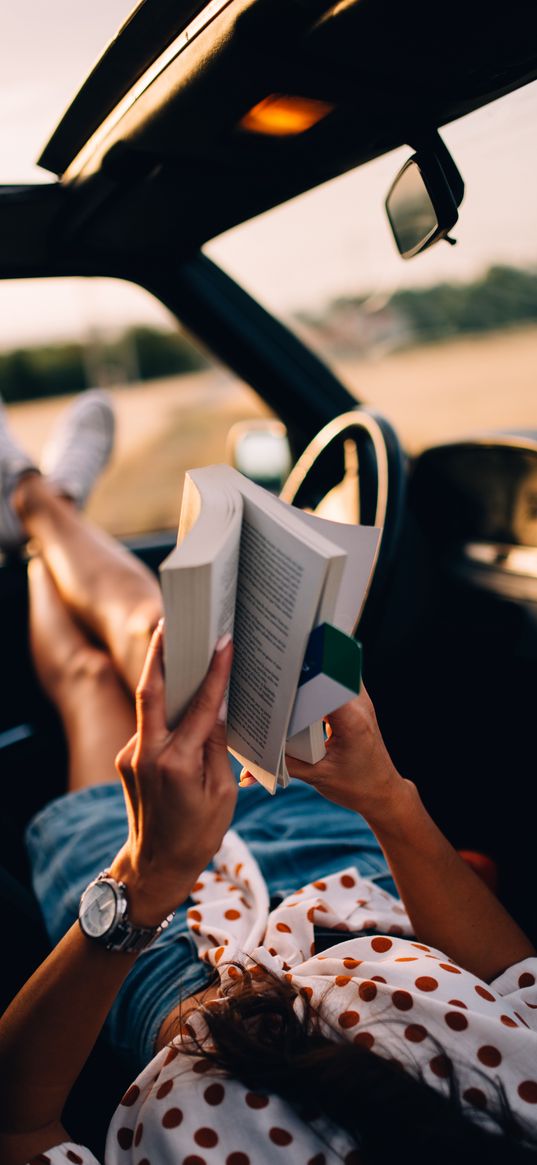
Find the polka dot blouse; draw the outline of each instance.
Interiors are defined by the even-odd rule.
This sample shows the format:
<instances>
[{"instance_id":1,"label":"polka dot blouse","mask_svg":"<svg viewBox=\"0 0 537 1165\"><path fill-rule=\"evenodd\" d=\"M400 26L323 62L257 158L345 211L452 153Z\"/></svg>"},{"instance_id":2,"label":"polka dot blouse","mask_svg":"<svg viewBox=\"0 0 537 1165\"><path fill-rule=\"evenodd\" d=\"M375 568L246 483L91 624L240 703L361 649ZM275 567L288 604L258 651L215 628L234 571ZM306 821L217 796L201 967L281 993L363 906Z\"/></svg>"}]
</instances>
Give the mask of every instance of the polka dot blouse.
<instances>
[{"instance_id":1,"label":"polka dot blouse","mask_svg":"<svg viewBox=\"0 0 537 1165\"><path fill-rule=\"evenodd\" d=\"M451 1063L455 1066L466 1106L485 1121L494 1082L501 1081L512 1109L526 1122L537 1124L537 958L527 959L503 972L493 983L486 984L434 948L413 940L408 918L401 902L349 868L298 889L269 914L268 891L258 867L241 838L229 831L210 871L206 871L194 888L188 922L201 958L219 970L221 983L241 975L231 960L246 966L260 964L297 987L296 1009L299 1013L307 997L320 1012L326 1034L361 1045L414 1070L419 1065L427 1084L445 1090ZM153 1059L125 1094L113 1118L107 1140L104 1165L272 1165L279 1160L297 1165L354 1165L358 1158L343 1132L330 1135L330 1144L314 1127L301 1123L281 1098L247 1090L241 1083L213 1074L205 1061L181 1054L180 1045L171 1044ZM84 1146L63 1144L34 1159L42 1165L95 1165L95 1157ZM334 930L334 945L316 955L314 926ZM345 939L345 931L376 930L375 935ZM205 1028L201 1011L190 1017L200 1035Z\"/></svg>"}]
</instances>

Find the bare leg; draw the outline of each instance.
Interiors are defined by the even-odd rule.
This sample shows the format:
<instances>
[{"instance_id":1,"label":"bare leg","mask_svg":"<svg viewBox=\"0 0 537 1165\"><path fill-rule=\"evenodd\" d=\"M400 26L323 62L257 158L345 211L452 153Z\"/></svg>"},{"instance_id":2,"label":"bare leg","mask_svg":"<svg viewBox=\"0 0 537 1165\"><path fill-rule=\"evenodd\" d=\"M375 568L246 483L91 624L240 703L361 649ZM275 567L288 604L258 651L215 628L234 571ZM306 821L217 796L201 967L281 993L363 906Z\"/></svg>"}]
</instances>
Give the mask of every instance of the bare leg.
<instances>
[{"instance_id":1,"label":"bare leg","mask_svg":"<svg viewBox=\"0 0 537 1165\"><path fill-rule=\"evenodd\" d=\"M30 639L36 672L45 691L60 713L66 736L69 754L69 790L112 781L117 776L114 761L118 751L135 731L135 719L133 703L120 680L109 655L91 643L71 617L62 600L43 559L36 557L29 563Z\"/></svg>"},{"instance_id":2,"label":"bare leg","mask_svg":"<svg viewBox=\"0 0 537 1165\"><path fill-rule=\"evenodd\" d=\"M32 474L22 478L13 492L12 503L29 536L37 541L40 552L63 601L76 617L108 650L120 675L131 692L135 691L151 634L162 613L162 604L159 586L151 572L119 543L95 527L65 498L58 496L41 476Z\"/></svg>"}]
</instances>

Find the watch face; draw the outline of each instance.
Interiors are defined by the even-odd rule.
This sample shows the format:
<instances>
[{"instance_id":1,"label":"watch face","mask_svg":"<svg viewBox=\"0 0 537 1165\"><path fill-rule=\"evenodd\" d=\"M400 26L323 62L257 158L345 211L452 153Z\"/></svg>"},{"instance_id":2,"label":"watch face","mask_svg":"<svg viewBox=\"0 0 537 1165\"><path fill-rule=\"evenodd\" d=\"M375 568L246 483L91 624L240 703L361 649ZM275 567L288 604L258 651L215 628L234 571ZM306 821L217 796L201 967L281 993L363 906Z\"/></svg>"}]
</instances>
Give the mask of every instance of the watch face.
<instances>
[{"instance_id":1,"label":"watch face","mask_svg":"<svg viewBox=\"0 0 537 1165\"><path fill-rule=\"evenodd\" d=\"M88 888L83 895L80 907L79 916L83 931L91 937L100 937L106 934L116 920L117 912L117 898L113 888L108 882L100 882Z\"/></svg>"}]
</instances>

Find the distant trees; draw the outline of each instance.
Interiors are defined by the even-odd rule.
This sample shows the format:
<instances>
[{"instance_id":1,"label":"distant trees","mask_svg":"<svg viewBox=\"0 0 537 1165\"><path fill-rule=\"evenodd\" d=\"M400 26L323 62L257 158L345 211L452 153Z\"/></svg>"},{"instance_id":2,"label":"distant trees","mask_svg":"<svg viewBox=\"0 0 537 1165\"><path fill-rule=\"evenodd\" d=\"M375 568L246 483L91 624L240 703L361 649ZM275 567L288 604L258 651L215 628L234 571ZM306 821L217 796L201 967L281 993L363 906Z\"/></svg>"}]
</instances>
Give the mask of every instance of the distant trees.
<instances>
[{"instance_id":1,"label":"distant trees","mask_svg":"<svg viewBox=\"0 0 537 1165\"><path fill-rule=\"evenodd\" d=\"M388 351L419 343L432 342L454 336L485 332L520 324L537 322L537 271L497 265L489 268L483 276L469 283L442 283L430 287L399 290L391 294L345 296L332 299L323 312L313 315L304 311L296 316L314 343L320 340L322 348L326 350L364 352L374 349Z\"/></svg>"},{"instance_id":2,"label":"distant trees","mask_svg":"<svg viewBox=\"0 0 537 1165\"><path fill-rule=\"evenodd\" d=\"M93 342L89 347L78 343L67 343L18 349L0 354L0 393L6 402L11 403L50 396L73 393L90 386L98 381L102 384L140 379L147 380L194 371L206 366L206 360L188 340L178 332L164 332L148 327L139 326L128 329L113 340Z\"/></svg>"},{"instance_id":3,"label":"distant trees","mask_svg":"<svg viewBox=\"0 0 537 1165\"><path fill-rule=\"evenodd\" d=\"M322 314L313 316L306 312L296 316L306 325L313 346L321 339L323 348L350 345L353 350L367 351L376 345L388 350L420 342L431 342L455 336L494 330L518 324L537 322L537 271L497 265L492 267L480 278L469 283L442 283L431 287L401 290L381 297L347 296L332 301ZM128 329L112 340L97 339L86 345L75 343L36 346L0 354L0 392L7 403L76 392L94 384L124 383L182 374L206 367L205 357L180 333L139 326Z\"/></svg>"},{"instance_id":4,"label":"distant trees","mask_svg":"<svg viewBox=\"0 0 537 1165\"><path fill-rule=\"evenodd\" d=\"M391 306L402 312L407 319L417 339L434 340L462 333L481 332L527 322L537 322L537 273L505 266L492 266L481 279L466 284L444 283L425 289L399 290L390 299Z\"/></svg>"}]
</instances>

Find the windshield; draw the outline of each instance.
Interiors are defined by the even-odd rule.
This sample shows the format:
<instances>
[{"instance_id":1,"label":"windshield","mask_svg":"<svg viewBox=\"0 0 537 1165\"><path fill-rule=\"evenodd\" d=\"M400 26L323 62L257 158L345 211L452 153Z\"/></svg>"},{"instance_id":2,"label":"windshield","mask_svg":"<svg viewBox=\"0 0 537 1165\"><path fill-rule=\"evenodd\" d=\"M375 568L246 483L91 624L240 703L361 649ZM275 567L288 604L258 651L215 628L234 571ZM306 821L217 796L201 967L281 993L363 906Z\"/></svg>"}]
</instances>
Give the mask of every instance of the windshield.
<instances>
[{"instance_id":1,"label":"windshield","mask_svg":"<svg viewBox=\"0 0 537 1165\"><path fill-rule=\"evenodd\" d=\"M485 428L535 426L535 370L537 355L537 222L535 126L537 118L537 83L532 84L446 127L441 133L465 180L466 192L454 234L457 246L440 243L408 262L399 258L384 213L384 200L396 172L413 151L405 147L312 191L210 242L205 251L318 351L360 400L374 405L393 421L410 452L432 443Z\"/></svg>"}]
</instances>

